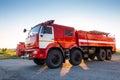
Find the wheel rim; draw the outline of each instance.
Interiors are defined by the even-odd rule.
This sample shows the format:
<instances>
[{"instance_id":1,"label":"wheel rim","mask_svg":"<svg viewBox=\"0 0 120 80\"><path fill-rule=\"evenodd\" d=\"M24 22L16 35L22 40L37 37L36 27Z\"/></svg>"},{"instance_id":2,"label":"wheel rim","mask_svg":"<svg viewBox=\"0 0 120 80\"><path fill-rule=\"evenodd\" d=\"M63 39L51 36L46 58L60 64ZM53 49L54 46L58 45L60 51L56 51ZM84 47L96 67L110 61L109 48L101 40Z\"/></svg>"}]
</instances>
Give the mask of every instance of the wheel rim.
<instances>
[{"instance_id":1,"label":"wheel rim","mask_svg":"<svg viewBox=\"0 0 120 80\"><path fill-rule=\"evenodd\" d=\"M110 50L107 50L107 54L106 58L107 60L111 60L112 57L111 53L112 54Z\"/></svg>"},{"instance_id":2,"label":"wheel rim","mask_svg":"<svg viewBox=\"0 0 120 80\"><path fill-rule=\"evenodd\" d=\"M112 53L108 52L108 57L111 58L111 54Z\"/></svg>"},{"instance_id":3,"label":"wheel rim","mask_svg":"<svg viewBox=\"0 0 120 80\"><path fill-rule=\"evenodd\" d=\"M79 60L80 62L80 55L81 54L77 53L74 58L74 60L78 62Z\"/></svg>"},{"instance_id":4,"label":"wheel rim","mask_svg":"<svg viewBox=\"0 0 120 80\"><path fill-rule=\"evenodd\" d=\"M54 54L51 60L52 64L57 65L59 65L60 61L60 56L59 56L55 54L55 56Z\"/></svg>"},{"instance_id":5,"label":"wheel rim","mask_svg":"<svg viewBox=\"0 0 120 80\"><path fill-rule=\"evenodd\" d=\"M101 57L104 58L105 58L105 54L106 53L102 52Z\"/></svg>"},{"instance_id":6,"label":"wheel rim","mask_svg":"<svg viewBox=\"0 0 120 80\"><path fill-rule=\"evenodd\" d=\"M106 56L106 54L104 50L103 50L100 55L101 55L102 60L105 60Z\"/></svg>"}]
</instances>

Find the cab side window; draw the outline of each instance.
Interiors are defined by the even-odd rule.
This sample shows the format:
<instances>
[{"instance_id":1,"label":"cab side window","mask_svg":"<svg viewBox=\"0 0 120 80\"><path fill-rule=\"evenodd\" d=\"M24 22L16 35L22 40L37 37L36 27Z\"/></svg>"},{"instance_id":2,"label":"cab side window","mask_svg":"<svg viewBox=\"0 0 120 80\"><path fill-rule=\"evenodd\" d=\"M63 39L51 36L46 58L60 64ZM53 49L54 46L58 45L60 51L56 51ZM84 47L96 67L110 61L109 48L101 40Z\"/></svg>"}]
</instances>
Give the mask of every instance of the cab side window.
<instances>
[{"instance_id":1,"label":"cab side window","mask_svg":"<svg viewBox=\"0 0 120 80\"><path fill-rule=\"evenodd\" d=\"M52 34L52 28L50 27L44 26L42 29L42 33L47 34Z\"/></svg>"},{"instance_id":2,"label":"cab side window","mask_svg":"<svg viewBox=\"0 0 120 80\"><path fill-rule=\"evenodd\" d=\"M73 36L73 34L72 30L65 30L65 36Z\"/></svg>"}]
</instances>

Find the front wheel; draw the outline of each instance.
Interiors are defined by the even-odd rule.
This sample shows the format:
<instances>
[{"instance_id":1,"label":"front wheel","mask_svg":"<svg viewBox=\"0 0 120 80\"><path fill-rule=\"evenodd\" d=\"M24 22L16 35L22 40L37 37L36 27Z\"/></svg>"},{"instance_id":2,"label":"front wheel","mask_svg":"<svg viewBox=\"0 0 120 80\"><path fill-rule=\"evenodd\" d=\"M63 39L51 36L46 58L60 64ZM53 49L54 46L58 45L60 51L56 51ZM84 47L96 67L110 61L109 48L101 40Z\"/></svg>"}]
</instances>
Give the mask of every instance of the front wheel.
<instances>
[{"instance_id":1,"label":"front wheel","mask_svg":"<svg viewBox=\"0 0 120 80\"><path fill-rule=\"evenodd\" d=\"M70 58L69 62L73 65L79 65L82 61L82 55L81 51L80 51L76 49L74 50L72 50L70 54Z\"/></svg>"},{"instance_id":2,"label":"front wheel","mask_svg":"<svg viewBox=\"0 0 120 80\"><path fill-rule=\"evenodd\" d=\"M47 57L46 63L49 68L57 68L61 66L62 66L63 61L63 57L61 51L60 51L56 49L52 50L50 50Z\"/></svg>"}]
</instances>

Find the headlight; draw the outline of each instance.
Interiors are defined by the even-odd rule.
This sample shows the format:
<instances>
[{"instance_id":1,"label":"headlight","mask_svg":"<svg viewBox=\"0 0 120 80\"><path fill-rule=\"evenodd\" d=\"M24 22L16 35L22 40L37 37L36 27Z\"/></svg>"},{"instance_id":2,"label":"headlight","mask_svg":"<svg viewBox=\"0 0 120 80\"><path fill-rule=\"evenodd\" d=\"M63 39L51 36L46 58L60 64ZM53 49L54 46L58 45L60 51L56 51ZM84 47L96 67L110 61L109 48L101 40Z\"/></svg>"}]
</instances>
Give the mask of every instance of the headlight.
<instances>
[{"instance_id":1,"label":"headlight","mask_svg":"<svg viewBox=\"0 0 120 80\"><path fill-rule=\"evenodd\" d=\"M37 54L37 51L35 50L34 49L33 54Z\"/></svg>"}]
</instances>

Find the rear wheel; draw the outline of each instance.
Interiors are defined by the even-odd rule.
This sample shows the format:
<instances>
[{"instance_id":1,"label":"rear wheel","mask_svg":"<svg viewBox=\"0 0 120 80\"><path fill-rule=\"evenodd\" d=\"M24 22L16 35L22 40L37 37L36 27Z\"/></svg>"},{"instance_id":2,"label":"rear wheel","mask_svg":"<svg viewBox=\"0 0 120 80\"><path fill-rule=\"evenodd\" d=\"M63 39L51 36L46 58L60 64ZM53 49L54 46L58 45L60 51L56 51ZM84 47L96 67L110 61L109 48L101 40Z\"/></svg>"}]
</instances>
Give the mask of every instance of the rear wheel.
<instances>
[{"instance_id":1,"label":"rear wheel","mask_svg":"<svg viewBox=\"0 0 120 80\"><path fill-rule=\"evenodd\" d=\"M39 59L35 58L33 59L34 63L36 63L37 65L41 65L45 64L45 60L43 59Z\"/></svg>"},{"instance_id":2,"label":"rear wheel","mask_svg":"<svg viewBox=\"0 0 120 80\"><path fill-rule=\"evenodd\" d=\"M104 61L106 57L106 53L104 49L100 49L98 53L97 54L97 59L100 61Z\"/></svg>"},{"instance_id":3,"label":"rear wheel","mask_svg":"<svg viewBox=\"0 0 120 80\"><path fill-rule=\"evenodd\" d=\"M109 49L107 49L106 54L106 60L111 60L112 56L112 51Z\"/></svg>"},{"instance_id":4,"label":"rear wheel","mask_svg":"<svg viewBox=\"0 0 120 80\"><path fill-rule=\"evenodd\" d=\"M57 68L61 66L62 66L63 61L63 57L61 51L60 51L56 49L57 50L53 49L55 50L50 50L47 57L46 63L49 68Z\"/></svg>"},{"instance_id":5,"label":"rear wheel","mask_svg":"<svg viewBox=\"0 0 120 80\"><path fill-rule=\"evenodd\" d=\"M73 65L79 65L82 61L82 55L81 51L80 51L76 49L72 50L70 54L70 58L69 62Z\"/></svg>"}]
</instances>

